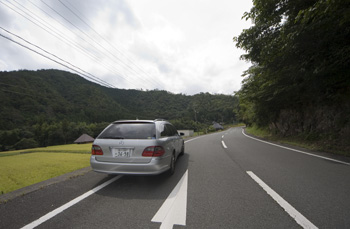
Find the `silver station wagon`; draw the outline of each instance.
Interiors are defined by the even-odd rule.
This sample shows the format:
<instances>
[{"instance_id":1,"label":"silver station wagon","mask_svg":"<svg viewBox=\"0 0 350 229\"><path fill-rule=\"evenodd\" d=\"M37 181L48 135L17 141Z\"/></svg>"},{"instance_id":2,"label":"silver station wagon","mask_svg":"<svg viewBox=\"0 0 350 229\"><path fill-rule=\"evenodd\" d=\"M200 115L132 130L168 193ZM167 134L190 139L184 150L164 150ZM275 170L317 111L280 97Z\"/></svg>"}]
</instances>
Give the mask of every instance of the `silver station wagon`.
<instances>
[{"instance_id":1,"label":"silver station wagon","mask_svg":"<svg viewBox=\"0 0 350 229\"><path fill-rule=\"evenodd\" d=\"M172 124L164 120L121 120L112 123L100 133L100 134L95 140L92 146L92 151L90 161L91 166L94 171L110 174L130 174L153 175L162 173L166 171L173 175L175 168L175 163L178 156L184 154L184 141Z\"/></svg>"}]
</instances>

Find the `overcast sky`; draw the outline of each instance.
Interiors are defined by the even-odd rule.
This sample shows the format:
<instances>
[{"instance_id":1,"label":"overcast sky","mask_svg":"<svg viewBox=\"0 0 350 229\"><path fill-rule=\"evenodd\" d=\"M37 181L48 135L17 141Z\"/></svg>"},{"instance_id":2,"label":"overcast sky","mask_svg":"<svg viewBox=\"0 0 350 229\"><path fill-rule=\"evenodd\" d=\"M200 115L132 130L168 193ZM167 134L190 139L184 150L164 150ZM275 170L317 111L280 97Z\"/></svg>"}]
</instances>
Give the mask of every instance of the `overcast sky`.
<instances>
[{"instance_id":1,"label":"overcast sky","mask_svg":"<svg viewBox=\"0 0 350 229\"><path fill-rule=\"evenodd\" d=\"M111 85L118 88L151 90L158 89L191 95L203 92L230 94L240 89L242 79L241 74L251 65L238 59L243 51L236 48L232 38L240 34L242 30L251 26L250 21L241 20L243 13L249 11L252 6L251 0L116 0L10 0L0 0L0 34L8 38L0 37L0 71L7 71L23 69L35 70L40 69L60 69L72 72L78 71L85 77L98 78ZM65 67L55 62L59 62L69 67ZM53 59L49 60L41 55Z\"/></svg>"}]
</instances>

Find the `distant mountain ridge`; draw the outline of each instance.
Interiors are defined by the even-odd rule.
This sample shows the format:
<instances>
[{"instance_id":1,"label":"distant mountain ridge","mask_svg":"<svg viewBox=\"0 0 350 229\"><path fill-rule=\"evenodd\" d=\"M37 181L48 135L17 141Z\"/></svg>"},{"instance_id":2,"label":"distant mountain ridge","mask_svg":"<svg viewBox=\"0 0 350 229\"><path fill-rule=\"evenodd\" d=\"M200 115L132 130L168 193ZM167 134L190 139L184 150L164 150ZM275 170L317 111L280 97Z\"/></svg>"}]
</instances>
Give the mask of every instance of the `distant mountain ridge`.
<instances>
[{"instance_id":1,"label":"distant mountain ridge","mask_svg":"<svg viewBox=\"0 0 350 229\"><path fill-rule=\"evenodd\" d=\"M107 95L105 91L106 89L99 85L86 80L80 76L67 72L56 70L48 70L30 71L22 70L11 72L0 72L0 97L2 98L0 102L1 109L0 114L0 129L12 129L18 127L18 125L33 125L41 119L48 121L55 121L65 119L71 121L99 122L121 118L121 114L128 115L129 111L123 107Z\"/></svg>"},{"instance_id":2,"label":"distant mountain ridge","mask_svg":"<svg viewBox=\"0 0 350 229\"><path fill-rule=\"evenodd\" d=\"M194 119L194 113L201 111L207 113L197 116L199 122L224 121L232 121L235 112L226 110L234 107L235 97L224 95L211 95L207 93L203 93L192 96L188 96L181 94L173 94L169 92L161 90L147 91L116 89L108 88L98 85L72 73L58 70L40 70L36 71L20 70L21 71L4 72L0 72L0 95L1 99L0 104L2 108L0 112L0 130L16 128L19 125L31 125L36 123L40 119L44 119L48 121L54 121L66 119L70 121L99 122L108 122L119 119L151 119L159 117L169 119L176 119L187 118ZM226 114L217 114L217 112L223 112Z\"/></svg>"}]
</instances>

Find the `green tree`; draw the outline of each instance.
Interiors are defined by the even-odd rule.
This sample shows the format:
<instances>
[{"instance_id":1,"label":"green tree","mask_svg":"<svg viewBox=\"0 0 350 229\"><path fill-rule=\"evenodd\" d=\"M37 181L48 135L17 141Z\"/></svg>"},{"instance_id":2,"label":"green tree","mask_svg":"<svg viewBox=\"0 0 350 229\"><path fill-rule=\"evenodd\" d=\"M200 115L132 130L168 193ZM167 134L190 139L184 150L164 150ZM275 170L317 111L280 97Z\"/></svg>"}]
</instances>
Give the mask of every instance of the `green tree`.
<instances>
[{"instance_id":1,"label":"green tree","mask_svg":"<svg viewBox=\"0 0 350 229\"><path fill-rule=\"evenodd\" d=\"M246 72L245 78L241 92L240 90L241 102L254 103L255 121L261 125L276 121L282 109L299 109L314 103L327 105L344 104L348 98L348 90L350 83L348 63L350 59L349 35L350 31L349 2L338 0L302 0L296 1L272 0L256 0L250 12L244 15L244 19L251 19L255 25L244 31L234 39L237 43L237 47L244 49L247 53L242 58L252 62L253 66Z\"/></svg>"},{"instance_id":2,"label":"green tree","mask_svg":"<svg viewBox=\"0 0 350 229\"><path fill-rule=\"evenodd\" d=\"M21 70L9 72L0 72L0 108L0 138L1 150L8 150L23 139L33 139L40 146L72 143L82 134L86 133L95 137L111 122L120 119L151 119L162 118L170 120L176 120L177 125L186 129L192 129L199 130L203 129L213 121L231 123L235 117L234 108L237 104L237 100L234 96L220 95L212 95L208 93L202 93L198 95L190 96L182 94L176 94L163 90L142 91L136 90L127 90L111 88L106 88L88 81L78 75L58 70L45 70L33 71ZM194 113L193 108L198 112Z\"/></svg>"},{"instance_id":3,"label":"green tree","mask_svg":"<svg viewBox=\"0 0 350 229\"><path fill-rule=\"evenodd\" d=\"M239 36L234 38L237 47L244 49L247 53L240 58L252 62L252 66L244 73L245 78L241 89L238 93L240 101L240 106L239 110L240 118L249 123L254 123L260 126L273 128L284 135L292 135L300 133L315 133L319 136L336 136L341 139L349 139L350 87L350 38L350 4L348 0L255 0L253 8L242 17L247 20L252 20L254 26L243 31Z\"/></svg>"}]
</instances>

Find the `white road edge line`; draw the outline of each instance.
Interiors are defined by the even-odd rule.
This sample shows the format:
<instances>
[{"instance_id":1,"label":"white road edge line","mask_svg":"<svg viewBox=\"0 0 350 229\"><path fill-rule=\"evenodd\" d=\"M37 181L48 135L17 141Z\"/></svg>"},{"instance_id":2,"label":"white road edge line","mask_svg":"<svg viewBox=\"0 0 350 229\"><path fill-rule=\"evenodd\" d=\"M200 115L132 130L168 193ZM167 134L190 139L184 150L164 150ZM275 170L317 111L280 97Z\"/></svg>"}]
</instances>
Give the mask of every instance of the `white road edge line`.
<instances>
[{"instance_id":1,"label":"white road edge line","mask_svg":"<svg viewBox=\"0 0 350 229\"><path fill-rule=\"evenodd\" d=\"M268 195L269 195L287 212L301 227L309 229L316 229L317 227L305 217L300 213L291 205L286 201L278 194L273 190L251 171L247 171L247 174L257 183L266 191Z\"/></svg>"},{"instance_id":2,"label":"white road edge line","mask_svg":"<svg viewBox=\"0 0 350 229\"><path fill-rule=\"evenodd\" d=\"M226 146L224 141L221 141L224 148L227 149L227 146Z\"/></svg>"},{"instance_id":3,"label":"white road edge line","mask_svg":"<svg viewBox=\"0 0 350 229\"><path fill-rule=\"evenodd\" d=\"M184 143L190 142L191 141L199 139L197 138L201 138L201 137L202 136L197 137L184 141Z\"/></svg>"},{"instance_id":4,"label":"white road edge line","mask_svg":"<svg viewBox=\"0 0 350 229\"><path fill-rule=\"evenodd\" d=\"M188 174L188 169L186 171L180 180L164 202L161 207L154 216L151 221L154 222L160 222L161 224L160 229L172 229L174 224L179 225L186 226L186 222L187 200Z\"/></svg>"},{"instance_id":5,"label":"white road edge line","mask_svg":"<svg viewBox=\"0 0 350 229\"><path fill-rule=\"evenodd\" d=\"M110 184L124 176L117 176L113 178L100 185L89 191L76 198L56 209L50 212L38 219L27 225L21 228L24 229L31 229L36 227L48 220L52 218L70 207L74 205L93 194Z\"/></svg>"},{"instance_id":6,"label":"white road edge line","mask_svg":"<svg viewBox=\"0 0 350 229\"><path fill-rule=\"evenodd\" d=\"M258 141L275 146L285 149L293 151L307 155L315 157L320 158L331 161L339 163L350 166L350 163L345 162L330 158L317 155L310 153L305 152L300 150L295 150L297 149L290 148L275 144L265 141L252 137L246 134L245 133L243 127L242 129L242 134L247 137L255 140Z\"/></svg>"}]
</instances>

